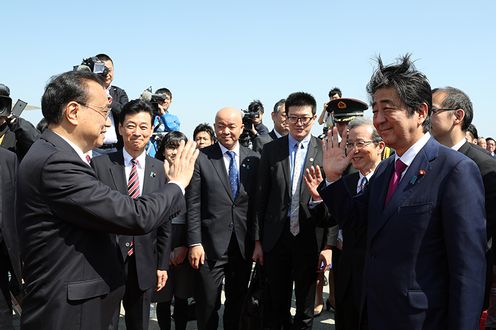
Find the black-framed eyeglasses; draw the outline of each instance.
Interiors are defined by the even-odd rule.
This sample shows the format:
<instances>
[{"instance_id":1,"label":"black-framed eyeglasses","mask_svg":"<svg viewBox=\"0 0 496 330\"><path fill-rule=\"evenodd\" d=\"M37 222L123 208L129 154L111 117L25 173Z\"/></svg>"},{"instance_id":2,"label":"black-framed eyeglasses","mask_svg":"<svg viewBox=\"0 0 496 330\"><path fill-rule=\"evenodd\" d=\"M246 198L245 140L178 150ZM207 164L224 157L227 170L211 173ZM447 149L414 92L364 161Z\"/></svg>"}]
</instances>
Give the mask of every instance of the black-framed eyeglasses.
<instances>
[{"instance_id":1,"label":"black-framed eyeglasses","mask_svg":"<svg viewBox=\"0 0 496 330\"><path fill-rule=\"evenodd\" d=\"M458 110L458 108L438 108L432 107L431 112L435 115L439 113L447 111L451 111Z\"/></svg>"},{"instance_id":2,"label":"black-framed eyeglasses","mask_svg":"<svg viewBox=\"0 0 496 330\"><path fill-rule=\"evenodd\" d=\"M351 142L347 142L346 145L346 149L351 149L355 147L358 149L361 149L369 145L375 141L371 140L366 141L360 140L361 141Z\"/></svg>"},{"instance_id":3,"label":"black-framed eyeglasses","mask_svg":"<svg viewBox=\"0 0 496 330\"><path fill-rule=\"evenodd\" d=\"M82 103L78 103L82 106L90 109L98 113L103 117L106 119L108 119L111 113L111 109L110 105L100 107Z\"/></svg>"},{"instance_id":4,"label":"black-framed eyeglasses","mask_svg":"<svg viewBox=\"0 0 496 330\"><path fill-rule=\"evenodd\" d=\"M305 116L301 117L295 116L287 116L287 120L291 123L295 124L296 123L299 121L302 125L306 125L315 117L313 116Z\"/></svg>"}]
</instances>

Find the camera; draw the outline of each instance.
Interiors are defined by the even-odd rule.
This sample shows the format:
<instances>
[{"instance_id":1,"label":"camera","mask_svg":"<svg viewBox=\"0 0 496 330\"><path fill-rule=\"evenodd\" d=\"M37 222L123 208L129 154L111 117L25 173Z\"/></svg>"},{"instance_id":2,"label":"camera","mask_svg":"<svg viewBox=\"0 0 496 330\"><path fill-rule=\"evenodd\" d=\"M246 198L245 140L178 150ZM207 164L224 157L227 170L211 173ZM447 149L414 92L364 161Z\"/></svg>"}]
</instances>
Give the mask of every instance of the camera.
<instances>
[{"instance_id":1,"label":"camera","mask_svg":"<svg viewBox=\"0 0 496 330\"><path fill-rule=\"evenodd\" d=\"M88 57L90 58L83 59L81 64L79 65L75 65L73 68L74 71L87 71L100 75L104 78L106 77L109 72L109 69L105 66L104 62L99 59L96 57Z\"/></svg>"},{"instance_id":2,"label":"camera","mask_svg":"<svg viewBox=\"0 0 496 330\"><path fill-rule=\"evenodd\" d=\"M160 114L160 110L159 109L158 104L164 102L166 98L163 94L156 94L152 93L152 87L150 86L149 88L145 89L141 95L140 94L140 99L144 101L150 102L152 106L154 111L154 115L158 115Z\"/></svg>"},{"instance_id":3,"label":"camera","mask_svg":"<svg viewBox=\"0 0 496 330\"><path fill-rule=\"evenodd\" d=\"M6 96L0 96L0 117L8 117L11 113L12 104L12 100L10 97Z\"/></svg>"},{"instance_id":4,"label":"camera","mask_svg":"<svg viewBox=\"0 0 496 330\"><path fill-rule=\"evenodd\" d=\"M258 111L254 112L249 109L247 110L242 110L243 114L243 116L242 121L245 129L251 131L253 127L253 119L257 118L259 117L259 113Z\"/></svg>"}]
</instances>

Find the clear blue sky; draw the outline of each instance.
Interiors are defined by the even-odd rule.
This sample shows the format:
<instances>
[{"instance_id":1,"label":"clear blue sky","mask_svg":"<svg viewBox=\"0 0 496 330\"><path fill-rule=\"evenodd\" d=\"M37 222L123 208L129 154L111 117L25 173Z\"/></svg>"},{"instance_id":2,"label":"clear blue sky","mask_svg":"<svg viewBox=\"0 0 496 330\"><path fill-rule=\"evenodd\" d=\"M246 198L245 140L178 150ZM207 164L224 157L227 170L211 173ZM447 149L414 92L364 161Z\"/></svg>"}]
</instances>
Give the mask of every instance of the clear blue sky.
<instances>
[{"instance_id":1,"label":"clear blue sky","mask_svg":"<svg viewBox=\"0 0 496 330\"><path fill-rule=\"evenodd\" d=\"M171 88L173 95L171 111L180 117L182 130L190 137L194 128L200 122L212 123L216 110L228 105L244 108L254 99L260 99L266 107L264 122L271 129L270 110L276 101L295 91L307 91L316 97L319 113L330 88L336 86L341 88L345 96L369 101L365 88L375 65L373 58L379 53L387 64L406 52L412 53L418 68L427 75L433 87L450 85L464 90L473 100L475 111L475 124L483 136L496 135L495 119L493 102L496 76L495 1L339 1L181 1L27 1L19 0L2 2L2 52L0 64L0 81L10 86L13 99L20 98L38 106L45 85L50 76L69 70L83 58L103 52L113 57L116 72L114 84L125 89L131 99L137 98L147 86ZM42 117L40 111L27 111L22 115L35 123Z\"/></svg>"}]
</instances>

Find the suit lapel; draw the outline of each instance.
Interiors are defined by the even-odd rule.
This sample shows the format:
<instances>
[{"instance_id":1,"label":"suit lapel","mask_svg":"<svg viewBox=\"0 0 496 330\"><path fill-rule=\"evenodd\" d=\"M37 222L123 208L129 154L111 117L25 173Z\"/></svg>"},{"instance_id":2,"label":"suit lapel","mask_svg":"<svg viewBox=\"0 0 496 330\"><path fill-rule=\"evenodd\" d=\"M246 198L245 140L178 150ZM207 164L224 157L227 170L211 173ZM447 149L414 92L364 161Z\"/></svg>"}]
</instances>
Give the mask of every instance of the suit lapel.
<instances>
[{"instance_id":1,"label":"suit lapel","mask_svg":"<svg viewBox=\"0 0 496 330\"><path fill-rule=\"evenodd\" d=\"M373 238L378 231L383 227L398 210L410 197L415 190L423 175L429 172L431 166L430 162L437 157L438 149L439 145L431 137L426 144L418 153L402 178L388 204L383 209L382 216L373 217L374 221L369 221L369 238ZM379 199L376 203L381 203L374 206L381 209L383 206L394 164L394 157L381 179L379 176L375 181L383 182L380 192L376 192ZM420 170L424 170L424 174L420 174Z\"/></svg>"},{"instance_id":2,"label":"suit lapel","mask_svg":"<svg viewBox=\"0 0 496 330\"><path fill-rule=\"evenodd\" d=\"M125 168L123 155L121 149L119 151L109 155L112 164L109 168L109 171L115 186L116 190L123 192L127 192L127 179L125 173Z\"/></svg>"},{"instance_id":3,"label":"suit lapel","mask_svg":"<svg viewBox=\"0 0 496 330\"><path fill-rule=\"evenodd\" d=\"M301 177L300 188L300 201L308 201L310 198L310 193L306 187L305 183L303 178L305 169L312 167L310 166L315 166L316 159L318 150L318 141L312 136L310 139L303 169L302 170L303 172Z\"/></svg>"},{"instance_id":4,"label":"suit lapel","mask_svg":"<svg viewBox=\"0 0 496 330\"><path fill-rule=\"evenodd\" d=\"M290 162L289 143L288 134L280 139L281 148L279 148L281 155L282 156L277 158L282 160L282 170L287 189L286 189L288 196L289 200L291 200L291 183L290 166Z\"/></svg>"},{"instance_id":5,"label":"suit lapel","mask_svg":"<svg viewBox=\"0 0 496 330\"><path fill-rule=\"evenodd\" d=\"M144 176L143 189L142 194L148 193L158 190L156 189L157 181L157 172L159 169L155 167L155 164L151 161L151 157L147 155L145 161Z\"/></svg>"},{"instance_id":6,"label":"suit lapel","mask_svg":"<svg viewBox=\"0 0 496 330\"><path fill-rule=\"evenodd\" d=\"M230 197L233 199L230 184L228 180L228 173L227 173L222 152L221 151L220 147L217 142L217 144L212 148L212 153L210 157L209 157L212 164L219 178Z\"/></svg>"},{"instance_id":7,"label":"suit lapel","mask_svg":"<svg viewBox=\"0 0 496 330\"><path fill-rule=\"evenodd\" d=\"M269 134L270 137L274 140L276 140L278 138L274 130L272 130Z\"/></svg>"}]
</instances>

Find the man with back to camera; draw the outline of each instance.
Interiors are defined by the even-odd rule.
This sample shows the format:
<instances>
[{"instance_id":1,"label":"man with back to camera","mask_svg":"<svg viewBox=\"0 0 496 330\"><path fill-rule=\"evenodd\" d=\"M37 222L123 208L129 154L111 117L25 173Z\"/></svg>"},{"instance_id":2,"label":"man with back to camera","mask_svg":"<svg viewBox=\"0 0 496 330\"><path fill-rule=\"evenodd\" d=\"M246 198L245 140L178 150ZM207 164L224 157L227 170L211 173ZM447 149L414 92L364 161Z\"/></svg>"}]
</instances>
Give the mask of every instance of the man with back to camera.
<instances>
[{"instance_id":1,"label":"man with back to camera","mask_svg":"<svg viewBox=\"0 0 496 330\"><path fill-rule=\"evenodd\" d=\"M491 247L491 239L494 243L496 227L496 160L489 155L482 148L478 147L467 141L466 134L474 115L472 103L468 96L462 91L453 87L446 87L433 89L432 104L432 114L430 119L431 133L438 142L452 149L457 150L471 159L477 164L483 181L485 194L486 220L486 229L488 246ZM494 260L492 253L488 251L487 256L486 297L484 305L487 307L489 291L492 278L492 271Z\"/></svg>"},{"instance_id":2,"label":"man with back to camera","mask_svg":"<svg viewBox=\"0 0 496 330\"><path fill-rule=\"evenodd\" d=\"M256 136L253 142L253 150L261 154L262 149L265 144L283 136L287 135L289 131L286 119L286 115L284 103L285 103L285 99L281 99L274 105L273 112L270 114L274 124L274 129L267 134L261 135Z\"/></svg>"},{"instance_id":3,"label":"man with back to camera","mask_svg":"<svg viewBox=\"0 0 496 330\"><path fill-rule=\"evenodd\" d=\"M107 329L122 296L124 281L122 267L118 254L114 233L132 235L147 233L174 216L184 208L183 188L189 183L197 153L194 142L181 146L177 162L168 171L171 181L156 193L134 199L128 195L113 190L99 181L84 154L103 143L105 131L110 127L110 110L105 86L97 76L90 72L72 71L58 75L49 82L42 97L42 112L49 126L28 152L19 167L17 209L26 295L23 302L23 313L21 319L21 328L25 330Z\"/></svg>"},{"instance_id":4,"label":"man with back to camera","mask_svg":"<svg viewBox=\"0 0 496 330\"><path fill-rule=\"evenodd\" d=\"M192 267L197 270L195 277L196 283L194 292L196 301L198 329L218 329L218 312L220 305L222 282L225 278L225 306L223 320L224 329L238 329L243 298L246 294L252 263L250 258L253 251L254 233L253 221L254 213L254 198L259 157L257 153L246 147L241 146L238 139L243 130L242 113L237 109L228 107L219 110L216 114L214 127L218 142L202 149L195 166L194 174L186 193L187 207L187 242L190 247L189 258Z\"/></svg>"},{"instance_id":5,"label":"man with back to camera","mask_svg":"<svg viewBox=\"0 0 496 330\"><path fill-rule=\"evenodd\" d=\"M354 153L345 154L346 135L339 144L336 129L329 133L324 148L324 169L327 180L320 188L319 192L330 211L343 226L367 226L367 241L364 274L364 287L361 311L361 323L369 329L478 329L484 292L486 236L485 226L484 191L479 170L474 162L460 153L440 145L425 131L432 105L431 89L426 77L414 67L408 54L396 64L386 66L378 58L378 66L366 88L372 99L374 125L386 144L396 150L396 155L385 160L379 165L364 192L353 198L354 193L347 189L341 175Z\"/></svg>"},{"instance_id":6,"label":"man with back to camera","mask_svg":"<svg viewBox=\"0 0 496 330\"><path fill-rule=\"evenodd\" d=\"M112 154L106 154L92 159L92 165L98 178L114 190L136 197L154 192L166 185L167 178L162 162L146 155L145 148L150 138L152 131L153 108L147 101L133 100L123 106L119 116L119 133L123 139L124 148ZM159 228L145 235L132 236L122 235L117 235L117 241L124 265L124 269L126 280L123 302L125 313L126 328L135 330L148 329L151 297L154 289L161 290L165 285L169 266L171 222L165 222ZM118 329L120 307L115 312L112 324L112 329Z\"/></svg>"},{"instance_id":7,"label":"man with back to camera","mask_svg":"<svg viewBox=\"0 0 496 330\"><path fill-rule=\"evenodd\" d=\"M111 111L112 115L110 116L111 128L106 131L104 142L100 147L93 151L95 157L98 155L117 151L118 147L122 147L122 141L119 134L118 129L119 114L122 108L129 100L127 94L123 89L112 84L114 77L114 67L113 60L106 54L101 54L95 55L99 60L103 62L108 71L107 75L104 78L104 84L109 96L111 97Z\"/></svg>"}]
</instances>

